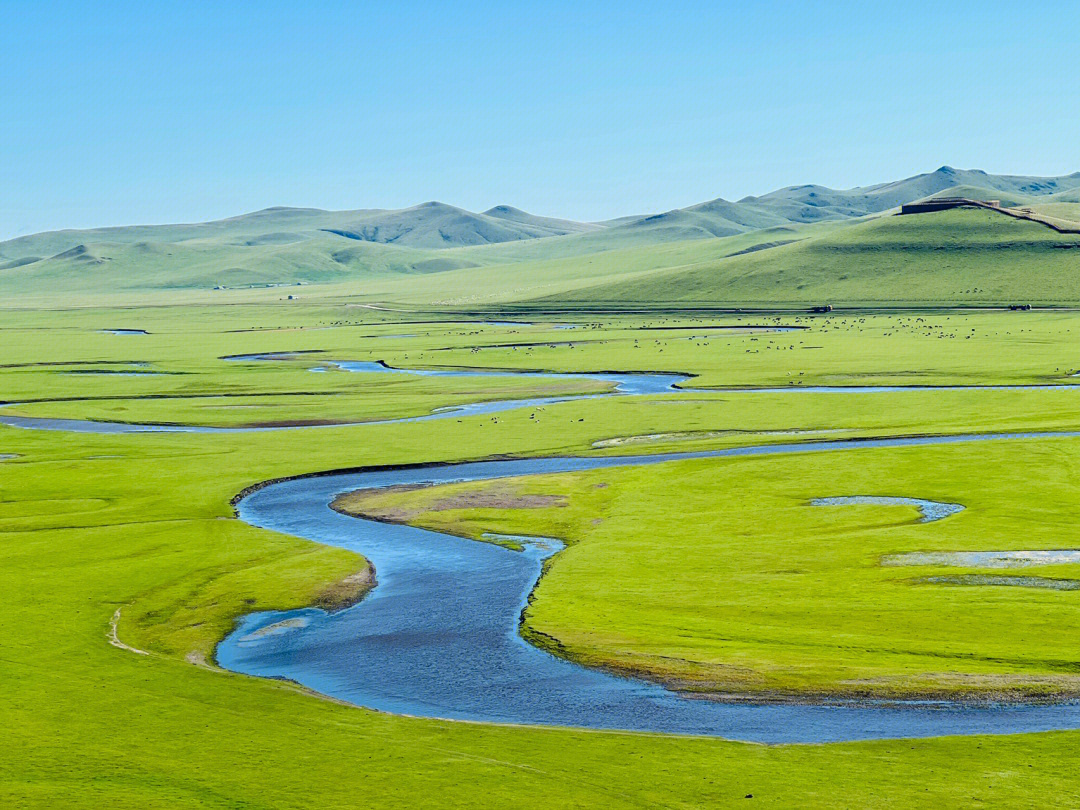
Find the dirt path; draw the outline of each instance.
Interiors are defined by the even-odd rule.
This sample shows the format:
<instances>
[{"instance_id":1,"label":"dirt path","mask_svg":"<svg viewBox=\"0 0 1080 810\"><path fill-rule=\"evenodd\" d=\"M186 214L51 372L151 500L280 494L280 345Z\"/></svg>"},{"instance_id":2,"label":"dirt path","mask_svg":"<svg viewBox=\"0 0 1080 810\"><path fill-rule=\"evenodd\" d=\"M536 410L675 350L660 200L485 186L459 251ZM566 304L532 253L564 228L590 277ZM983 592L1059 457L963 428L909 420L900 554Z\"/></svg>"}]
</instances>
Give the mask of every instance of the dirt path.
<instances>
[{"instance_id":1,"label":"dirt path","mask_svg":"<svg viewBox=\"0 0 1080 810\"><path fill-rule=\"evenodd\" d=\"M110 627L108 635L109 643L113 646L139 655L150 656L149 652L130 646L119 640L118 635L118 624L121 613L121 608L117 608L110 621Z\"/></svg>"}]
</instances>

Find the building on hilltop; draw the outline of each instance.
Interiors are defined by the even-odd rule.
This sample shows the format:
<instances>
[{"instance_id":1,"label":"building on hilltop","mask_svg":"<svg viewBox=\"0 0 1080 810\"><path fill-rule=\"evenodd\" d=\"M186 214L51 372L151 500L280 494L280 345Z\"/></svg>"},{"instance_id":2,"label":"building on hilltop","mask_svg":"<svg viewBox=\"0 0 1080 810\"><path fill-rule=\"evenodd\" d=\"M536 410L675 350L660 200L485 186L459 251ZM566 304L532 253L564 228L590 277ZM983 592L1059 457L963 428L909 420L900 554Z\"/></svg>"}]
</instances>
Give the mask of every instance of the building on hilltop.
<instances>
[{"instance_id":1,"label":"building on hilltop","mask_svg":"<svg viewBox=\"0 0 1080 810\"><path fill-rule=\"evenodd\" d=\"M908 203L901 206L901 214L911 214L932 212L964 207L989 208L1001 209L1001 200L978 200L960 197L939 197Z\"/></svg>"},{"instance_id":2,"label":"building on hilltop","mask_svg":"<svg viewBox=\"0 0 1080 810\"><path fill-rule=\"evenodd\" d=\"M1080 224L1059 219L1042 214L1029 207L1021 208L1003 207L1000 200L981 200L959 197L937 197L901 205L900 215L927 213L959 208L979 208L996 212L1017 219L1037 223L1063 234L1080 234Z\"/></svg>"}]
</instances>

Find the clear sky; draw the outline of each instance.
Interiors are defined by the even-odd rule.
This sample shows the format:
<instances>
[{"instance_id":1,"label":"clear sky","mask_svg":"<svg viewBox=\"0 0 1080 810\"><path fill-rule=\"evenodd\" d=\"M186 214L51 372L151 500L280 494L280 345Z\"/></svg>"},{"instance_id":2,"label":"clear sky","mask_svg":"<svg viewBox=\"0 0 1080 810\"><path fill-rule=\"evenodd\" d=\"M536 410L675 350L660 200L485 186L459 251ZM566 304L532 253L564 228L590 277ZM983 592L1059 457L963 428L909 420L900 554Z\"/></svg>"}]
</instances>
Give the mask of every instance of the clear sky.
<instances>
[{"instance_id":1,"label":"clear sky","mask_svg":"<svg viewBox=\"0 0 1080 810\"><path fill-rule=\"evenodd\" d=\"M1074 2L655 2L300 2L64 2L0 0L0 239L51 228L206 220L280 204L329 208L403 207L434 198L478 211L503 202L540 214L591 219L665 210L721 196L730 199L809 181L840 188L886 181L948 165L1014 174L1066 174L1080 169L1080 3Z\"/></svg>"}]
</instances>

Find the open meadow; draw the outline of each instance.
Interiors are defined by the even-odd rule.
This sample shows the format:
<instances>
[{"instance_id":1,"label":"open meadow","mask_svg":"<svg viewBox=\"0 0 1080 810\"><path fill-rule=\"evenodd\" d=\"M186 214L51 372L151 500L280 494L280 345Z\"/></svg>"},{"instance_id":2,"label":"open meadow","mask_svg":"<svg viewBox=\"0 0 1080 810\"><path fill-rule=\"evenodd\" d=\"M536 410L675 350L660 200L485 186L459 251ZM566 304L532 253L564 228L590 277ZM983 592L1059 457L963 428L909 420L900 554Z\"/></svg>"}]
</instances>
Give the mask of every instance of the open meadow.
<instances>
[{"instance_id":1,"label":"open meadow","mask_svg":"<svg viewBox=\"0 0 1080 810\"><path fill-rule=\"evenodd\" d=\"M487 803L521 806L699 806L752 798L763 806L1027 806L1059 802L1071 789L1078 731L764 745L703 736L451 721L367 710L285 681L238 675L219 666L216 648L246 615L316 606L342 616L363 606L384 585L361 552L258 528L237 517L233 499L260 482L324 471L507 458L641 456L785 445L784 454L693 458L563 473L364 491L340 499L337 509L505 545L497 554L523 555L517 536L558 538L567 548L549 558L521 618L521 635L559 657L708 698L754 704L944 700L983 706L1075 698L1080 688L1072 631L1080 584L1074 503L1080 456L1078 317L1074 312L930 311L763 315L677 312L499 317L362 308L330 296L232 305L8 310L3 316L2 419L24 418L0 428L0 580L5 594L4 717L9 743L0 774L0 794L7 806L214 807L353 807L357 802L470 807L481 790ZM671 385L623 394L609 372L665 372ZM908 498L963 508L930 518L917 503L859 502L860 498ZM930 441L898 447L835 443L891 437ZM479 370L498 374L414 374L418 371ZM470 402L498 409L439 411Z\"/></svg>"}]
</instances>

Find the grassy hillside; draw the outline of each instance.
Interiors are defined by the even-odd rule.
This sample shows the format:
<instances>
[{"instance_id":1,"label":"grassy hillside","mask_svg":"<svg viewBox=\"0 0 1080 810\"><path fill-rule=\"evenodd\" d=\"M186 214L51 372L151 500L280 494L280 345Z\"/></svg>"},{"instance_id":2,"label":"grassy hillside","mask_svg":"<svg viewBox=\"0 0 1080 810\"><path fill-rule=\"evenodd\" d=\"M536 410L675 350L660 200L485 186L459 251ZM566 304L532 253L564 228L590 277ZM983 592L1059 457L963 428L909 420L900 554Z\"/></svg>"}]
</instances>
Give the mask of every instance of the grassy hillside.
<instances>
[{"instance_id":1,"label":"grassy hillside","mask_svg":"<svg viewBox=\"0 0 1080 810\"><path fill-rule=\"evenodd\" d=\"M818 186L797 186L734 202L719 199L663 213L590 224L533 215L504 204L477 214L434 201L402 210L323 211L318 209L274 208L216 222L43 233L0 243L0 296L10 305L116 304L157 292L176 300L231 302L299 294L272 288L306 286L304 296L343 296L440 306L573 303L578 305L696 303L711 305L743 303L779 304L812 302L987 303L1030 299L1037 302L1076 302L1069 256L1055 245L1070 239L988 215L960 212L929 220L865 223L904 202L944 194L999 199L1007 205L1028 206L1065 221L1080 218L1080 174L1057 178L1012 177L945 168L894 183L840 191Z\"/></svg>"},{"instance_id":2,"label":"grassy hillside","mask_svg":"<svg viewBox=\"0 0 1080 810\"><path fill-rule=\"evenodd\" d=\"M78 304L108 301L122 303L150 293L170 293L171 299L231 302L270 297L347 297L357 301L390 302L411 308L558 307L768 306L857 305L1071 304L1080 301L1080 238L986 211L959 210L914 216L884 216L868 220L830 220L812 225L788 225L717 238L683 240L621 247L610 231L433 252L347 239L324 233L297 243L235 247L212 242L83 244L47 261L0 266L0 288L12 303ZM1070 205L1061 202L1045 212L1058 217L1072 216Z\"/></svg>"},{"instance_id":3,"label":"grassy hillside","mask_svg":"<svg viewBox=\"0 0 1080 810\"><path fill-rule=\"evenodd\" d=\"M1058 202L1042 203L1027 206L1038 212L1048 217L1059 219L1066 222L1073 223L1080 222L1080 201L1069 202L1065 201Z\"/></svg>"},{"instance_id":4,"label":"grassy hillside","mask_svg":"<svg viewBox=\"0 0 1080 810\"><path fill-rule=\"evenodd\" d=\"M1066 304L1080 302L1080 238L986 211L959 210L914 216L885 216L868 220L831 220L813 225L788 225L730 236L618 247L609 231L441 251L427 251L345 239L326 233L299 243L251 246L238 253L230 246L207 242L115 244L82 245L50 260L0 268L0 287L12 302L75 303L110 301L121 303L155 291L221 303L270 297L347 297L358 301L391 302L411 308L570 307L757 306L863 305ZM1054 204L1052 216L1069 216L1069 204Z\"/></svg>"},{"instance_id":5,"label":"grassy hillside","mask_svg":"<svg viewBox=\"0 0 1080 810\"><path fill-rule=\"evenodd\" d=\"M439 251L429 251L345 239L326 233L300 243L247 247L241 250L229 245L188 242L172 245L158 243L81 245L63 255L40 262L0 264L0 289L10 306L49 305L126 304L145 300L145 295L159 293L163 302L193 301L219 303L299 297L348 298L434 306L490 304L556 294L605 283L643 271L678 267L804 238L811 233L846 226L842 221L810 226L788 226L719 238L622 245L618 239L603 241L604 232Z\"/></svg>"},{"instance_id":6,"label":"grassy hillside","mask_svg":"<svg viewBox=\"0 0 1080 810\"><path fill-rule=\"evenodd\" d=\"M786 226L713 239L695 239L598 251L594 253L546 259L539 250L532 256L525 252L496 264L422 277L389 277L374 280L365 286L364 294L370 298L399 302L405 305L449 307L548 306L589 299L593 288L610 286L615 292L614 303L620 300L618 291L622 286L658 273L673 272L714 264L734 255L748 255L752 252L771 253L776 245L791 243L811 235L849 227L845 222L828 222L809 226ZM504 246L495 246L482 253L483 258L504 258ZM481 258L481 253L469 252L470 258ZM522 243L523 249L539 243Z\"/></svg>"},{"instance_id":7,"label":"grassy hillside","mask_svg":"<svg viewBox=\"0 0 1080 810\"><path fill-rule=\"evenodd\" d=\"M142 292L191 289L212 290L216 287L238 288L305 283L329 283L347 280L361 281L369 277L387 274L445 270L470 265L468 261L431 252L349 240L323 233L292 244L260 244L243 247L216 241L186 241L173 244L160 242L100 242L80 244L46 260L29 263L16 262L0 270L0 289L8 296L56 295L61 293L109 295L125 291Z\"/></svg>"},{"instance_id":8,"label":"grassy hillside","mask_svg":"<svg viewBox=\"0 0 1080 810\"><path fill-rule=\"evenodd\" d=\"M410 208L395 210L326 211L322 210L278 207L213 222L194 224L137 226L48 232L0 242L0 257L5 259L46 258L62 253L79 244L112 243L161 243L204 242L241 247L298 242L326 233L338 233L343 238L408 247L435 249L467 245L540 238L594 230L601 226L535 216L503 205L480 214L437 202L428 202Z\"/></svg>"},{"instance_id":9,"label":"grassy hillside","mask_svg":"<svg viewBox=\"0 0 1080 810\"><path fill-rule=\"evenodd\" d=\"M752 234L730 247L718 244L700 248L708 256L725 255L753 243L783 241L801 237L790 224L776 216L721 224L714 215L718 205L707 204L694 210L675 212L617 228L593 228L566 235L433 249L407 247L400 242L385 244L360 238L365 232L359 225L335 221L332 227L316 229L295 221L307 215L294 211L241 218L233 227L213 233L219 224L44 234L0 244L0 292L8 296L55 296L65 293L112 295L129 291L176 290L212 290L216 287L240 288L272 285L358 283L349 292L362 291L371 279L395 274L428 273L472 267L503 266L576 259L612 251L627 251L695 240L715 242L717 237ZM528 277L536 268L524 266L497 272L497 289L509 294L506 282L513 277ZM544 220L501 205L490 217L527 219L535 232L545 227L535 221ZM647 250L638 264L656 267ZM755 231L778 222L783 223L758 236ZM327 219L319 215L315 221L326 225ZM251 217L262 222L261 226L252 225ZM549 281L558 281L560 269ZM45 258L35 256L54 251Z\"/></svg>"},{"instance_id":10,"label":"grassy hillside","mask_svg":"<svg viewBox=\"0 0 1080 810\"><path fill-rule=\"evenodd\" d=\"M477 214L438 202L428 202L417 206L398 211L369 213L361 212L345 219L340 226L325 229L352 240L434 249L505 242L546 237L595 229L594 226L533 217L519 211L500 211L500 216Z\"/></svg>"},{"instance_id":11,"label":"grassy hillside","mask_svg":"<svg viewBox=\"0 0 1080 810\"><path fill-rule=\"evenodd\" d=\"M783 303L998 303L1008 302L1063 303L1080 301L1080 236L1059 234L1041 225L1015 220L989 211L957 210L938 213L877 219L784 246L687 267L661 270L637 278L599 285L573 294L573 300L597 305L607 302L651 304L706 302L717 304Z\"/></svg>"},{"instance_id":12,"label":"grassy hillside","mask_svg":"<svg viewBox=\"0 0 1080 810\"><path fill-rule=\"evenodd\" d=\"M857 218L879 213L928 196L970 196L981 199L1000 199L1006 204L1025 204L1061 195L1072 200L1080 190L1080 173L1057 178L992 175L976 170L959 170L944 166L936 171L895 182L840 191L817 185L792 186L757 197L747 197L735 202L719 199L659 214L613 220L599 240L614 240L651 238L660 241L727 236L752 230L793 224Z\"/></svg>"},{"instance_id":13,"label":"grassy hillside","mask_svg":"<svg viewBox=\"0 0 1080 810\"><path fill-rule=\"evenodd\" d=\"M813 185L787 187L756 198L747 198L739 202L793 207L801 205L821 212L818 216L857 216L884 211L912 201L946 192L951 196L959 196L958 187L965 187L989 190L992 198L1007 196L1042 196L1080 188L1080 173L1054 178L999 175L992 175L980 170L958 170L946 165L935 171L894 182L840 191Z\"/></svg>"}]
</instances>

